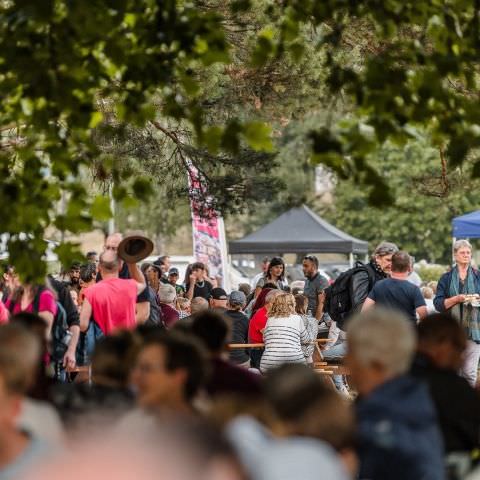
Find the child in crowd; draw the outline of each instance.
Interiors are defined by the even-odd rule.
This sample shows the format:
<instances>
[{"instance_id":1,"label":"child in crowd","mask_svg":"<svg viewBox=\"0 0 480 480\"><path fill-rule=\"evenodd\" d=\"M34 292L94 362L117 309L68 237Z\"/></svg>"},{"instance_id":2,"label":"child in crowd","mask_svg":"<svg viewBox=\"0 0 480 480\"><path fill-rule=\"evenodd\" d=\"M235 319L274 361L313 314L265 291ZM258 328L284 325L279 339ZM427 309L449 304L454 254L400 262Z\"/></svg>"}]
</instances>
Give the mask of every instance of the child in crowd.
<instances>
[{"instance_id":1,"label":"child in crowd","mask_svg":"<svg viewBox=\"0 0 480 480\"><path fill-rule=\"evenodd\" d=\"M191 315L191 307L190 300L186 298L182 297L177 297L176 302L176 308L179 314L179 319L185 318Z\"/></svg>"}]
</instances>

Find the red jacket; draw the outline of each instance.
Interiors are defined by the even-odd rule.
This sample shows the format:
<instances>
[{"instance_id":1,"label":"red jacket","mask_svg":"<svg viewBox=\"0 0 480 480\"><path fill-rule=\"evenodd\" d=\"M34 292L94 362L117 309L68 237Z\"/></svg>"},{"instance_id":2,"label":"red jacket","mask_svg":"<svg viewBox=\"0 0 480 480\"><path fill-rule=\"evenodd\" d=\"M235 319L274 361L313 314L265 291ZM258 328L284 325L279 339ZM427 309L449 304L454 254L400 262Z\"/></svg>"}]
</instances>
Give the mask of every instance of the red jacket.
<instances>
[{"instance_id":1,"label":"red jacket","mask_svg":"<svg viewBox=\"0 0 480 480\"><path fill-rule=\"evenodd\" d=\"M265 327L267 322L267 311L265 307L262 307L254 314L250 320L248 334L250 343L263 343L263 335L262 331Z\"/></svg>"}]
</instances>

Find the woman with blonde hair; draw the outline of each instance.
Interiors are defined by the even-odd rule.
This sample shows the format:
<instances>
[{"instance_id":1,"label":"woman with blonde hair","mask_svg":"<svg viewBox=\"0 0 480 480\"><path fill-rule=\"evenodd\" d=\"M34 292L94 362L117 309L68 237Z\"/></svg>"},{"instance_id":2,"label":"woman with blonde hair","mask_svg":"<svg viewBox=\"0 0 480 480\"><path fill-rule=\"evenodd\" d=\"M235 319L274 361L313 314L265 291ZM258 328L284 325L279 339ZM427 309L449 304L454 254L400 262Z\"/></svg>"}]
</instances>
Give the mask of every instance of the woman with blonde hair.
<instances>
[{"instance_id":1,"label":"woman with blonde hair","mask_svg":"<svg viewBox=\"0 0 480 480\"><path fill-rule=\"evenodd\" d=\"M309 337L302 318L296 312L296 302L293 295L286 293L282 293L275 298L268 313L268 318L263 335L265 345L265 349L260 364L260 369L262 373L285 363L306 363L306 355L302 348L302 344L308 343Z\"/></svg>"}]
</instances>

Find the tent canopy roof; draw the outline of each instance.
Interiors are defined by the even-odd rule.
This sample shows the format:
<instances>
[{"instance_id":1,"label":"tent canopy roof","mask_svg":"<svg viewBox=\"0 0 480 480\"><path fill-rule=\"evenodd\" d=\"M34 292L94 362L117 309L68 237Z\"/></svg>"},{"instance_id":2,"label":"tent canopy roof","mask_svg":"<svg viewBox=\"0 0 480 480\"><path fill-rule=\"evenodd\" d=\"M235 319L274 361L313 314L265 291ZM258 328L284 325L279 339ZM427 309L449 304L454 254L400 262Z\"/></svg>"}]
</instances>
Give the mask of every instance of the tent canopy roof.
<instances>
[{"instance_id":1,"label":"tent canopy roof","mask_svg":"<svg viewBox=\"0 0 480 480\"><path fill-rule=\"evenodd\" d=\"M452 222L453 237L458 238L480 238L480 211L476 211L461 216L455 217Z\"/></svg>"},{"instance_id":2,"label":"tent canopy roof","mask_svg":"<svg viewBox=\"0 0 480 480\"><path fill-rule=\"evenodd\" d=\"M229 254L269 254L292 253L353 253L364 254L368 252L368 243L353 237L341 231L322 219L304 205L298 208L293 208L253 233L241 239L229 242Z\"/></svg>"}]
</instances>

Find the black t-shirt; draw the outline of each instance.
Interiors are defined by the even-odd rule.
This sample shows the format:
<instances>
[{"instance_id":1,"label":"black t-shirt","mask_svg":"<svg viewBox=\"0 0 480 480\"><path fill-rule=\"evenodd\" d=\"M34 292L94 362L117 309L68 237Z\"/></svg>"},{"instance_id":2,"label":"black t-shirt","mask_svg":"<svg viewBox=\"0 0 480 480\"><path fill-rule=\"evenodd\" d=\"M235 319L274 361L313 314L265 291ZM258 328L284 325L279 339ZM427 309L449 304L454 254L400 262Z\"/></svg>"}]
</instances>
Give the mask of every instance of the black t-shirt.
<instances>
[{"instance_id":1,"label":"black t-shirt","mask_svg":"<svg viewBox=\"0 0 480 480\"><path fill-rule=\"evenodd\" d=\"M197 282L195 283L193 296L192 298L201 297L207 300L207 302L210 298L213 287L211 283L205 280L201 281L203 282ZM187 293L189 290L190 285L188 283L186 286Z\"/></svg>"},{"instance_id":2,"label":"black t-shirt","mask_svg":"<svg viewBox=\"0 0 480 480\"><path fill-rule=\"evenodd\" d=\"M150 312L149 317L146 322L147 325L158 326L163 326L162 310L156 294L152 287L147 285L145 291L147 292L148 298L150 305Z\"/></svg>"},{"instance_id":3,"label":"black t-shirt","mask_svg":"<svg viewBox=\"0 0 480 480\"><path fill-rule=\"evenodd\" d=\"M146 287L137 297L136 303L150 302L149 301L149 295L148 290ZM130 273L128 267L128 265L124 262L121 270L119 273L119 278L124 279L130 279ZM102 277L100 272L97 273L96 281L97 283L102 280Z\"/></svg>"},{"instance_id":4,"label":"black t-shirt","mask_svg":"<svg viewBox=\"0 0 480 480\"><path fill-rule=\"evenodd\" d=\"M376 305L395 310L405 313L413 322L416 322L416 308L426 305L425 301L419 288L406 280L390 278L377 282L367 297L375 301Z\"/></svg>"},{"instance_id":5,"label":"black t-shirt","mask_svg":"<svg viewBox=\"0 0 480 480\"><path fill-rule=\"evenodd\" d=\"M231 342L239 344L248 343L248 337L249 319L245 314L239 311L227 310L222 313L231 319L232 329L232 333ZM237 364L242 364L248 361L250 357L247 350L240 349L242 350L233 350L228 354L231 361Z\"/></svg>"}]
</instances>

